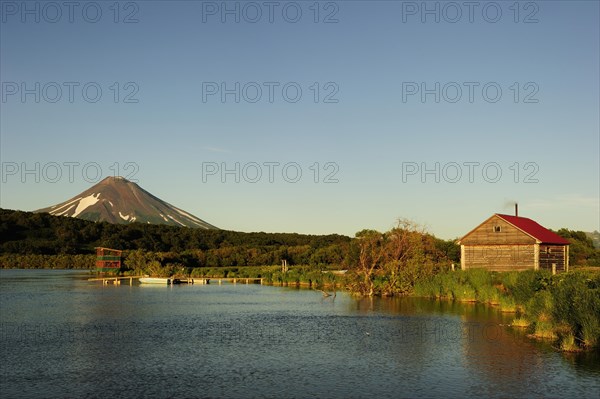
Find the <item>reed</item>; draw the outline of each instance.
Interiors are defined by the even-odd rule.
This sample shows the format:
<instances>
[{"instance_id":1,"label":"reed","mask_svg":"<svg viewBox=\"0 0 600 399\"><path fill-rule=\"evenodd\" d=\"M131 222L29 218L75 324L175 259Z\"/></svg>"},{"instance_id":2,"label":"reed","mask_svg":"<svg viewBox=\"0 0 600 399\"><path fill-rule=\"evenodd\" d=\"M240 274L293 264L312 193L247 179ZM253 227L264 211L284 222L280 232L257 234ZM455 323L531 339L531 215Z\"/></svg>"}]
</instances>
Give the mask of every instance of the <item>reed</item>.
<instances>
[{"instance_id":1,"label":"reed","mask_svg":"<svg viewBox=\"0 0 600 399\"><path fill-rule=\"evenodd\" d=\"M575 341L575 336L571 333L569 333L561 338L560 347L561 350L565 352L578 352L582 350L577 346L577 345Z\"/></svg>"},{"instance_id":2,"label":"reed","mask_svg":"<svg viewBox=\"0 0 600 399\"><path fill-rule=\"evenodd\" d=\"M517 306L515 301L513 297L507 295L504 295L500 296L499 301L500 311L506 313L515 313L517 310Z\"/></svg>"},{"instance_id":3,"label":"reed","mask_svg":"<svg viewBox=\"0 0 600 399\"><path fill-rule=\"evenodd\" d=\"M512 322L512 326L515 327L522 328L526 328L530 326L531 324L529 320L523 317L516 317Z\"/></svg>"}]
</instances>

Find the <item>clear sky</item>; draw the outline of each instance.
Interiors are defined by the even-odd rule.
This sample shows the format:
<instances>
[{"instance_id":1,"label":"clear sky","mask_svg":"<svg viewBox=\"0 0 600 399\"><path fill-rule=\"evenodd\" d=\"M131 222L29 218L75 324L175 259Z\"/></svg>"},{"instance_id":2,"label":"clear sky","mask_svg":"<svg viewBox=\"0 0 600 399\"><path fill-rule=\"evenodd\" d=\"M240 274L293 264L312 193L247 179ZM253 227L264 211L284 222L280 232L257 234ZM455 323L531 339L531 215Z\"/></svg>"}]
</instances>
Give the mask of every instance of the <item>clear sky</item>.
<instances>
[{"instance_id":1,"label":"clear sky","mask_svg":"<svg viewBox=\"0 0 600 399\"><path fill-rule=\"evenodd\" d=\"M387 231L398 217L411 218L442 239L461 236L493 213L512 213L512 202L519 201L519 213L549 227L589 231L600 230L599 1L498 1L494 2L310 1L204 2L200 1L58 2L0 0L0 79L2 83L0 120L2 177L0 207L30 211L67 200L108 175L124 175L159 197L223 229L246 231L354 234L365 227Z\"/></svg>"}]
</instances>

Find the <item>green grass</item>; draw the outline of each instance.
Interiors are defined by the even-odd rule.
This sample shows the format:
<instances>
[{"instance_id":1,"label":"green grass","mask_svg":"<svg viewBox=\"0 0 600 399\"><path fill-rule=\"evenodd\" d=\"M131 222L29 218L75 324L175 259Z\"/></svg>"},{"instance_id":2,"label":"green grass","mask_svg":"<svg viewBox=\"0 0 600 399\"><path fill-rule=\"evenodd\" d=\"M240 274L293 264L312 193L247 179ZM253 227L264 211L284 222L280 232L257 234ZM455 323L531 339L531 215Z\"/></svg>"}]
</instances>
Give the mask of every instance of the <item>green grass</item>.
<instances>
[{"instance_id":1,"label":"green grass","mask_svg":"<svg viewBox=\"0 0 600 399\"><path fill-rule=\"evenodd\" d=\"M588 324L582 326L581 333L581 340L584 347L590 348L597 347L599 343L600 335L600 327L598 327L598 322L597 320L592 323Z\"/></svg>"},{"instance_id":2,"label":"green grass","mask_svg":"<svg viewBox=\"0 0 600 399\"><path fill-rule=\"evenodd\" d=\"M440 288L439 286L433 278L429 278L422 281L418 281L413 290L413 295L421 297L437 298L441 297Z\"/></svg>"},{"instance_id":3,"label":"green grass","mask_svg":"<svg viewBox=\"0 0 600 399\"><path fill-rule=\"evenodd\" d=\"M452 296L454 300L462 302L477 302L477 295L475 289L471 285L464 283L457 283L452 288Z\"/></svg>"},{"instance_id":4,"label":"green grass","mask_svg":"<svg viewBox=\"0 0 600 399\"><path fill-rule=\"evenodd\" d=\"M561 338L560 347L560 349L565 352L578 352L582 350L577 346L577 345L575 341L575 336L571 333L570 333Z\"/></svg>"},{"instance_id":5,"label":"green grass","mask_svg":"<svg viewBox=\"0 0 600 399\"><path fill-rule=\"evenodd\" d=\"M428 278L418 281L415 285L413 295L436 298L446 298L458 301L473 302L479 302L497 305L500 300L500 291L493 285L495 276L486 270L480 269L471 269L473 270L448 272L438 274Z\"/></svg>"},{"instance_id":6,"label":"green grass","mask_svg":"<svg viewBox=\"0 0 600 399\"><path fill-rule=\"evenodd\" d=\"M555 300L551 292L547 290L542 290L534 293L533 297L526 301L525 306L528 314L535 318L547 318L555 313L555 309L554 304Z\"/></svg>"},{"instance_id":7,"label":"green grass","mask_svg":"<svg viewBox=\"0 0 600 399\"><path fill-rule=\"evenodd\" d=\"M484 287L492 286L494 277L494 274L484 269L471 269L464 272L464 280L470 284L474 289L478 290Z\"/></svg>"},{"instance_id":8,"label":"green grass","mask_svg":"<svg viewBox=\"0 0 600 399\"><path fill-rule=\"evenodd\" d=\"M308 286L316 288L322 288L335 286L340 287L344 286L344 275L336 275L327 270L321 270L321 268L306 266L290 266L287 272L283 273L280 266L236 266L234 267L205 267L192 269L191 273L191 277L225 278L263 278L266 284Z\"/></svg>"},{"instance_id":9,"label":"green grass","mask_svg":"<svg viewBox=\"0 0 600 399\"><path fill-rule=\"evenodd\" d=\"M515 313L517 310L517 305L513 297L507 295L504 295L500 296L499 301L500 311L506 313Z\"/></svg>"},{"instance_id":10,"label":"green grass","mask_svg":"<svg viewBox=\"0 0 600 399\"><path fill-rule=\"evenodd\" d=\"M477 289L477 298L480 302L489 304L494 305L500 305L500 292L495 286L491 285L487 285L481 287Z\"/></svg>"},{"instance_id":11,"label":"green grass","mask_svg":"<svg viewBox=\"0 0 600 399\"><path fill-rule=\"evenodd\" d=\"M583 347L588 348L597 347L600 342L600 273L587 270L582 270L568 273L564 275L557 275L553 280L552 292L554 300L553 305L553 316L558 322L568 324L572 329L573 333L576 338L576 342L580 342Z\"/></svg>"},{"instance_id":12,"label":"green grass","mask_svg":"<svg viewBox=\"0 0 600 399\"><path fill-rule=\"evenodd\" d=\"M531 324L529 320L523 317L518 317L513 320L512 325L514 327L522 328L526 328L530 326Z\"/></svg>"},{"instance_id":13,"label":"green grass","mask_svg":"<svg viewBox=\"0 0 600 399\"><path fill-rule=\"evenodd\" d=\"M550 340L554 340L558 337L554 329L554 326L552 322L545 320L537 320L535 324L533 336L538 338Z\"/></svg>"}]
</instances>

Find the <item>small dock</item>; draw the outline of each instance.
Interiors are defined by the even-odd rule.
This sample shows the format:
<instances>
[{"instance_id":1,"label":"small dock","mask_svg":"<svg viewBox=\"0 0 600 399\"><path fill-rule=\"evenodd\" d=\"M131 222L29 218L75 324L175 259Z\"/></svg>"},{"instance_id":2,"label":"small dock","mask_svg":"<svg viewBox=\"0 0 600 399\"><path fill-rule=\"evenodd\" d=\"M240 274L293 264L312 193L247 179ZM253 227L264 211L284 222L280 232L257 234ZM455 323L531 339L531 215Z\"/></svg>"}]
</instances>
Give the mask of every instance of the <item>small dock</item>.
<instances>
[{"instance_id":1,"label":"small dock","mask_svg":"<svg viewBox=\"0 0 600 399\"><path fill-rule=\"evenodd\" d=\"M143 277L144 276L123 276L121 277L107 277L89 278L88 281L102 281L103 285L113 284L116 285L121 285L122 281L124 280L128 280L129 284L127 285L133 285L133 280L136 279Z\"/></svg>"},{"instance_id":2,"label":"small dock","mask_svg":"<svg viewBox=\"0 0 600 399\"><path fill-rule=\"evenodd\" d=\"M124 280L127 285L133 285L133 280L140 279L148 276L107 276L105 277L89 278L88 281L102 281L103 286L104 285L112 284L117 285L121 285ZM171 284L209 284L210 278L170 278Z\"/></svg>"},{"instance_id":3,"label":"small dock","mask_svg":"<svg viewBox=\"0 0 600 399\"><path fill-rule=\"evenodd\" d=\"M171 284L199 284L201 285L208 284L212 281L210 280L217 281L220 286L224 282L228 282L234 284L240 283L243 284L263 284L264 278L211 278L207 277L191 278L181 278L171 277ZM107 276L105 277L88 278L88 281L101 281L103 285L110 285L108 284L119 285L123 284L129 285L133 285L133 281L148 276Z\"/></svg>"},{"instance_id":4,"label":"small dock","mask_svg":"<svg viewBox=\"0 0 600 399\"><path fill-rule=\"evenodd\" d=\"M235 284L239 283L252 284L261 284L262 286L264 278L212 278L212 279L217 281L219 285L223 283L221 282L227 282Z\"/></svg>"}]
</instances>

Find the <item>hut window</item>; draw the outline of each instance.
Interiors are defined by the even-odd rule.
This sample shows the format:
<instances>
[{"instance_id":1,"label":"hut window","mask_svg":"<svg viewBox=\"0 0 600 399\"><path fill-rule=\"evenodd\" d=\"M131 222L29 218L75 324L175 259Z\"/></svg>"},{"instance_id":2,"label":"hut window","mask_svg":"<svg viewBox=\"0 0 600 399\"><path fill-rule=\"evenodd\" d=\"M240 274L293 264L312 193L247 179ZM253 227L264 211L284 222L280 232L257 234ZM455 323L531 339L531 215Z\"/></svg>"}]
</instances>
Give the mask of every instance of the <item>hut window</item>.
<instances>
[{"instance_id":1,"label":"hut window","mask_svg":"<svg viewBox=\"0 0 600 399\"><path fill-rule=\"evenodd\" d=\"M550 247L545 247L545 252L546 254L550 254L551 250L550 252Z\"/></svg>"},{"instance_id":2,"label":"hut window","mask_svg":"<svg viewBox=\"0 0 600 399\"><path fill-rule=\"evenodd\" d=\"M496 232L501 232L501 226L496 225L494 226L493 227L493 231Z\"/></svg>"}]
</instances>

